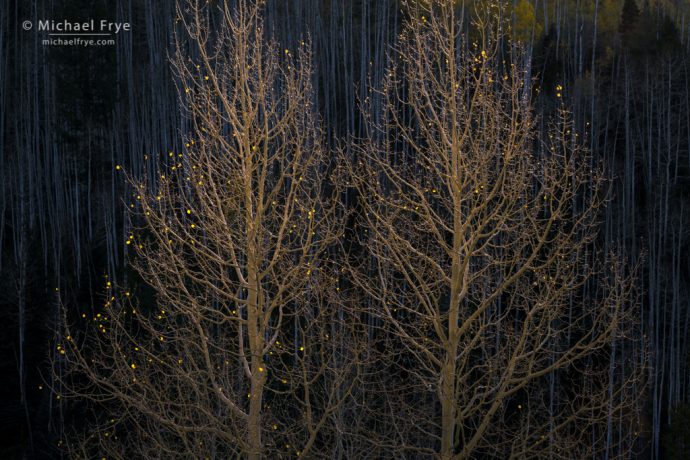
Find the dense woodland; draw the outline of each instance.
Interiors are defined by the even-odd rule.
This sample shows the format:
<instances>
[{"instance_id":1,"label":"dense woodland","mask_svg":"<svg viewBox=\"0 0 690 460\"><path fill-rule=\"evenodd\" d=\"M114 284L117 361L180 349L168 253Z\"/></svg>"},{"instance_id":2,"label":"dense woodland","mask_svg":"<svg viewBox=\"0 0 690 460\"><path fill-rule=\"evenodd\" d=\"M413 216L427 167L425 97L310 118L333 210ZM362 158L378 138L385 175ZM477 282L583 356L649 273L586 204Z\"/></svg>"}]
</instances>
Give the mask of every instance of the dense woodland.
<instances>
[{"instance_id":1,"label":"dense woodland","mask_svg":"<svg viewBox=\"0 0 690 460\"><path fill-rule=\"evenodd\" d=\"M445 2L460 39L446 48L432 39L444 36L449 23L434 19L423 2L392 0L268 0L257 18L223 36L223 2L206 2L201 24L229 50L248 47L247 62L267 62L264 78L247 79L247 92L286 94L284 103L267 96L260 112L282 130L261 132L248 150L277 152L258 167L269 177L283 170L306 181L284 196L278 178L273 193L285 216L304 208L286 243L273 242L271 274L278 281L264 288L277 307L255 321L273 327L247 338L249 360L228 331L251 330L250 314L214 315L223 302L264 302L241 290L252 283L252 248L245 247L247 279L227 273L213 257L244 236L244 228L228 234L211 223L238 218L244 208L215 209L201 182L231 184L241 164L219 162L212 152L234 147L227 133L241 131L240 116L222 124L230 106L219 89L240 60L201 46L193 11L173 1L3 0L0 12L0 312L3 318L0 423L3 435L1 458L134 457L229 458L239 452L251 458L293 458L307 445L307 458L516 458L688 458L690 454L690 254L690 61L690 4L681 0L514 0L494 7L492 19L506 26L496 36L478 32L474 2ZM452 311L419 313L408 306L426 297L434 306L447 305L437 281L456 264L440 255L451 240L430 231L429 221L441 228L457 209L475 209L474 195L484 195L482 180L465 184L472 200L459 204L432 195L417 220L398 221L411 190L450 191L443 168L430 154L441 131L431 109L416 110L415 101L428 96L445 116L443 95L414 92L447 66L422 67L425 59L458 49L457 63L490 60L473 42L490 45L493 71L480 74L492 85L473 87L499 94L484 101L482 116L494 128L478 137L489 147L510 134L526 150L563 149L550 164L544 155L537 176L524 158L501 164L518 175L509 185L516 196L574 203L558 212L578 223L560 228L545 250L511 219L491 223L505 229L502 242L485 250L466 302L486 309L486 318L468 342L445 340L434 321ZM238 405L216 390L236 381L199 380L193 347L175 344L206 337L210 329L219 333L209 358L247 363L237 390L265 388L267 406L286 394L298 395L294 404L275 408L258 425L236 428L263 409L252 397ZM43 46L39 32L22 30L23 19L103 19L131 22L133 31L117 35L114 46L88 48ZM501 372L523 337L558 351L535 358L531 366L550 369L538 383L518 387L500 408L494 408L492 393L471 382L501 382ZM507 253L518 266L525 248L535 247L545 269L494 298L476 286L498 287ZM147 366L127 360L118 368L119 347L135 346L174 356L176 365L133 381L130 372ZM220 401L208 414L189 408L172 410L175 427L145 415L171 410L166 399L187 395ZM184 254L191 272L210 282L197 290L172 283L177 254ZM196 309L178 310L181 320L160 308L199 304L216 329L195 328ZM502 96L512 100L522 127L503 132ZM530 304L563 303L565 315L512 307L517 297ZM150 321L103 319L105 307L152 316ZM515 329L535 314L548 334L518 334ZM447 355L450 343L470 369L464 374L437 357ZM178 183L196 166L208 173L182 195ZM88 384L107 374L124 392L119 396ZM570 334L591 344L596 353L569 354ZM220 87L195 86L197 63L208 65L207 80ZM472 179L497 166L477 153ZM561 287L532 289L543 275L577 281L548 284ZM218 427L218 432L185 434L186 422ZM595 306L607 302L640 306L612 314ZM443 401L451 397L481 415L457 413ZM520 220L538 226L549 220L537 212ZM459 88L478 71L458 68ZM443 347L420 351L418 344L435 337ZM115 339L104 343L93 337L107 328ZM271 236L283 227L279 218L266 224ZM181 246L171 253L164 245L179 237ZM434 423L454 419L449 434ZM128 401L144 415L131 414L121 402ZM251 194L238 184L229 197ZM465 376L451 389L448 375ZM141 234L161 245L139 244ZM242 435L226 437L228 423ZM260 141L276 134L269 150ZM614 334L601 324L621 324ZM396 177L406 177L405 187L396 188ZM533 432L554 434L532 441ZM408 289L415 275L420 290ZM309 152L295 161L294 150ZM279 258L297 252L300 260Z\"/></svg>"}]
</instances>

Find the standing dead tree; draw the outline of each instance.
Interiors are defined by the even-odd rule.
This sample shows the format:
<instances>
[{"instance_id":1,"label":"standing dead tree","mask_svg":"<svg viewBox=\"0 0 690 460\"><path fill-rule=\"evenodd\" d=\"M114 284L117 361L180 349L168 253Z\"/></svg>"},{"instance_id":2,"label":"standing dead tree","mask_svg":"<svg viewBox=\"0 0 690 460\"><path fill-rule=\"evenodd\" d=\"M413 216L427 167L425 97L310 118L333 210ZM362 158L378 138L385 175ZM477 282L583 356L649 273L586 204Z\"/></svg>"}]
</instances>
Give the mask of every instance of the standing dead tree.
<instances>
[{"instance_id":1,"label":"standing dead tree","mask_svg":"<svg viewBox=\"0 0 690 460\"><path fill-rule=\"evenodd\" d=\"M451 1L414 2L382 91L385 102L384 114L372 114L370 140L358 149L350 174L361 209L361 245L370 255L351 263L352 280L368 303L380 360L397 378L381 379L377 390L387 407L379 407L372 442L404 454L438 456L443 459L491 458L586 458L604 449L611 457L633 446L635 420L633 383L640 378L645 359L640 352L634 360L618 361L615 349L630 343L638 312L631 271L614 256L596 251L598 216L605 203L605 177L579 142L564 111L542 137L525 90L525 78L501 30L500 6L478 4L470 30L463 28L461 14L471 14ZM616 447L609 439L619 430L629 433Z\"/></svg>"},{"instance_id":2,"label":"standing dead tree","mask_svg":"<svg viewBox=\"0 0 690 460\"><path fill-rule=\"evenodd\" d=\"M154 298L137 306L126 289L108 285L107 302L83 334L67 323L61 354L71 372L61 378L65 395L91 400L98 428L92 435L72 444L74 455L92 457L95 452L114 458L228 458L237 455L252 459L299 455L317 457L319 449L332 444L334 416L356 382L357 341L343 336L354 328L338 309L329 248L341 233L338 202L327 198L337 194L337 183L327 178L330 159L312 103L310 50L304 42L299 50L284 50L265 38L261 16L262 1L240 0L234 7L191 1L178 8L177 52L173 64L179 78L182 101L191 127L184 152L170 152L170 166L152 183L135 183L133 231L126 243L137 251L132 265L154 293Z\"/></svg>"}]
</instances>

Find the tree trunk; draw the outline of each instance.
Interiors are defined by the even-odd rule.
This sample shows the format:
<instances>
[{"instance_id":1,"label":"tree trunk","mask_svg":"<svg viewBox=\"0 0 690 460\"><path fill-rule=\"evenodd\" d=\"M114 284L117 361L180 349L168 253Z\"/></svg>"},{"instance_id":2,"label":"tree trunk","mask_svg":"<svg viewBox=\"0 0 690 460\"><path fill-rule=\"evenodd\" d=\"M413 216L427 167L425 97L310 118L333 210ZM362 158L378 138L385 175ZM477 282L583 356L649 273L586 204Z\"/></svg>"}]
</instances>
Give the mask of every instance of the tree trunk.
<instances>
[{"instance_id":1,"label":"tree trunk","mask_svg":"<svg viewBox=\"0 0 690 460\"><path fill-rule=\"evenodd\" d=\"M248 460L260 460L262 453L261 419L262 411L262 397L265 381L265 371L262 358L263 346L263 336L261 328L262 306L260 291L260 284L258 278L258 266L256 262L254 250L248 256L248 277L250 286L247 304L248 313L247 324L251 357L251 373L249 401L249 411L247 424ZM254 232L250 226L250 241L254 243Z\"/></svg>"},{"instance_id":2,"label":"tree trunk","mask_svg":"<svg viewBox=\"0 0 690 460\"><path fill-rule=\"evenodd\" d=\"M453 453L455 428L456 426L456 416L455 377L456 366L454 353L447 353L441 374L441 382L440 397L442 409L442 428L441 451L441 459L446 460L451 460Z\"/></svg>"}]
</instances>

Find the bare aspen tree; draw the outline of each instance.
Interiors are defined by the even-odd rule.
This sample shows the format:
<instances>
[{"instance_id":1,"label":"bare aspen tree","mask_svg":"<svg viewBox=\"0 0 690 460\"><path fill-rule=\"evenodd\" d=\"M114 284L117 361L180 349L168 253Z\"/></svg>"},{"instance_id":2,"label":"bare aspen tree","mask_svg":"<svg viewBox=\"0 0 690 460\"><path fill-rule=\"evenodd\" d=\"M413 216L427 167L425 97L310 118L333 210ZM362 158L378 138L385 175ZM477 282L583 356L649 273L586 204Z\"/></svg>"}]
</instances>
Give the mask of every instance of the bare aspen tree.
<instances>
[{"instance_id":1,"label":"bare aspen tree","mask_svg":"<svg viewBox=\"0 0 690 460\"><path fill-rule=\"evenodd\" d=\"M234 7L191 1L178 8L178 36L174 64L191 127L184 152L169 152L170 166L152 183L135 183L133 230L126 243L137 252L132 264L144 282L153 289L154 298L133 302L134 294L107 282L108 300L83 334L67 325L61 351L70 373L62 378L66 395L91 400L94 408L108 413L93 416L99 424L92 434L73 444L73 455L92 458L95 452L114 458L257 458L317 457L335 442L334 415L356 383L357 341L343 332L355 330L337 308L336 281L331 272L332 261L327 250L342 233L337 203L327 197L337 195L337 183L328 178L329 156L312 103L310 50L307 44L296 50L283 49L266 39L261 16L262 1L240 0Z\"/></svg>"},{"instance_id":2,"label":"bare aspen tree","mask_svg":"<svg viewBox=\"0 0 690 460\"><path fill-rule=\"evenodd\" d=\"M373 114L369 141L355 149L357 160L351 168L351 181L358 194L361 244L371 257L352 257L352 280L368 305L380 360L396 377L379 377L377 414L370 414L377 429L370 437L372 444L384 445L399 456L454 458L595 458L603 447L611 457L632 447L605 445L610 430L630 430L629 441L635 438L634 382L640 377L645 357L616 361L615 347L631 346L637 312L631 271L614 256L596 251L598 216L605 204L604 176L578 141L564 110L542 137L524 87L525 77L502 32L499 6L486 4L470 11L449 0L413 3L382 92L385 100L384 114ZM472 29L463 29L461 16L473 14Z\"/></svg>"}]
</instances>

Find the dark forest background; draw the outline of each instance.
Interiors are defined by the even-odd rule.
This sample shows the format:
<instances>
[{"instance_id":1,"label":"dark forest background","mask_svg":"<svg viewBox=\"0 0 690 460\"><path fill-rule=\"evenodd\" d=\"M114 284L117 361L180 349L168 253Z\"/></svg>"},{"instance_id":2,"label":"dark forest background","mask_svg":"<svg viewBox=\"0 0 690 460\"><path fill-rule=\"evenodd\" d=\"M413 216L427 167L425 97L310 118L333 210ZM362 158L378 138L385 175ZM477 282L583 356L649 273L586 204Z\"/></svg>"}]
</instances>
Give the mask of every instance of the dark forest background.
<instances>
[{"instance_id":1,"label":"dark forest background","mask_svg":"<svg viewBox=\"0 0 690 460\"><path fill-rule=\"evenodd\" d=\"M0 435L3 439L0 458L56 458L66 417L61 402L48 391L51 354L58 353L52 341L62 305L91 316L107 276L116 283L128 281L126 209L131 191L114 167L119 164L136 176L165 166L171 151L178 151L186 125L178 109L178 94L169 65L175 17L175 0L40 0L36 1L2 0L0 7L0 322ZM648 429L648 458L685 458L690 440L690 361L688 337L690 314L690 61L690 3L685 0L510 0L514 38L525 42L535 104L540 113L547 116L561 104L556 89L560 84L565 102L573 111L576 128L596 157L603 160L614 177L612 199L602 220L605 242L622 241L630 256L644 255L642 324L652 352L648 391L643 406ZM377 86L385 71L389 48L405 16L399 0L268 0L266 19L270 32L288 49L308 34L313 40L318 107L331 142L349 134L360 135L363 124L357 101L366 97L366 80ZM93 18L132 23L132 31L118 34L112 47L42 46L42 33L22 30L22 21L45 19L81 21Z\"/></svg>"}]
</instances>

